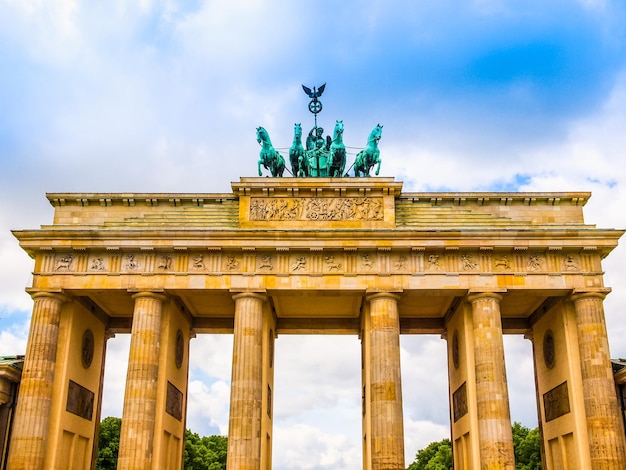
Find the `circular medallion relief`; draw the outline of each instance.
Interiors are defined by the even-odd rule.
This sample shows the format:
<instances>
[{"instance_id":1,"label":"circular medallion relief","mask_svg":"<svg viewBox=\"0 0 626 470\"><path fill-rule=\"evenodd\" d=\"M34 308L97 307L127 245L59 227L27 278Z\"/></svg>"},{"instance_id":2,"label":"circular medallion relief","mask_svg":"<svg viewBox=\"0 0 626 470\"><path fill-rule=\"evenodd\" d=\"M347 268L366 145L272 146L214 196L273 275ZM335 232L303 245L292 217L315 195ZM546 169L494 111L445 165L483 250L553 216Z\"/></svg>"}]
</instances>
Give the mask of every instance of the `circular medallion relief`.
<instances>
[{"instance_id":1,"label":"circular medallion relief","mask_svg":"<svg viewBox=\"0 0 626 470\"><path fill-rule=\"evenodd\" d=\"M93 333L90 329L86 329L84 333L82 338L81 351L81 356L82 364L85 369L89 368L93 360L94 352L94 337Z\"/></svg>"},{"instance_id":2,"label":"circular medallion relief","mask_svg":"<svg viewBox=\"0 0 626 470\"><path fill-rule=\"evenodd\" d=\"M178 330L176 335L175 352L175 363L177 368L181 368L183 362L184 352L184 339L182 331Z\"/></svg>"},{"instance_id":3,"label":"circular medallion relief","mask_svg":"<svg viewBox=\"0 0 626 470\"><path fill-rule=\"evenodd\" d=\"M452 341L452 356L453 364L456 369L458 369L459 365L459 346L458 331L455 330Z\"/></svg>"},{"instance_id":4,"label":"circular medallion relief","mask_svg":"<svg viewBox=\"0 0 626 470\"><path fill-rule=\"evenodd\" d=\"M543 344L543 352L545 364L550 369L554 367L555 363L555 347L553 334L551 330L547 330L544 335Z\"/></svg>"}]
</instances>

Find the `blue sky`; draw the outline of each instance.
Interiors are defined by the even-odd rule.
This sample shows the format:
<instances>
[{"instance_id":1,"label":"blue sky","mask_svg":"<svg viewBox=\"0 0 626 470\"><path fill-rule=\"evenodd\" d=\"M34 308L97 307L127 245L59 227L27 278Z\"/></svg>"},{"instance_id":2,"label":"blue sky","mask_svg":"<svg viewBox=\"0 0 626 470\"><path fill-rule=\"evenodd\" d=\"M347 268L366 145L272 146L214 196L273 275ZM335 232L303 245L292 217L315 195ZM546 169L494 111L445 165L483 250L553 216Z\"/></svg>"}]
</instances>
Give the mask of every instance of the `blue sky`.
<instances>
[{"instance_id":1,"label":"blue sky","mask_svg":"<svg viewBox=\"0 0 626 470\"><path fill-rule=\"evenodd\" d=\"M258 150L255 127L265 126L277 148L290 146L294 122L302 122L305 133L314 124L301 86L327 85L318 122L330 132L336 119L344 120L346 145L361 148L374 124L383 123L381 174L404 182L404 191L447 190L593 191L585 210L586 221L602 228L626 228L626 179L626 4L620 1L585 0L555 1L357 1L303 3L287 1L229 1L113 0L104 3L75 0L0 0L0 355L24 352L31 303L23 288L29 285L32 262L18 247L10 229L34 228L51 222L52 210L45 198L45 192L226 192L239 177L255 175ZM352 469L360 463L360 380L352 362L358 359L357 340L343 337L283 338L277 340L277 356L275 463L277 469ZM402 338L407 463L421 446L448 433L444 341L434 337ZM192 351L199 359L192 364L189 424L196 433L225 432L227 425L230 337L198 337L192 341ZM532 427L535 422L530 343L518 337L505 338L513 417ZM606 281L614 290L605 303L612 356L626 356L626 327L619 314L626 309L626 250L621 245L604 262ZM110 342L104 414L119 414L127 339L119 336ZM319 367L333 369L331 374L314 374ZM315 361L311 351L329 352Z\"/></svg>"}]
</instances>

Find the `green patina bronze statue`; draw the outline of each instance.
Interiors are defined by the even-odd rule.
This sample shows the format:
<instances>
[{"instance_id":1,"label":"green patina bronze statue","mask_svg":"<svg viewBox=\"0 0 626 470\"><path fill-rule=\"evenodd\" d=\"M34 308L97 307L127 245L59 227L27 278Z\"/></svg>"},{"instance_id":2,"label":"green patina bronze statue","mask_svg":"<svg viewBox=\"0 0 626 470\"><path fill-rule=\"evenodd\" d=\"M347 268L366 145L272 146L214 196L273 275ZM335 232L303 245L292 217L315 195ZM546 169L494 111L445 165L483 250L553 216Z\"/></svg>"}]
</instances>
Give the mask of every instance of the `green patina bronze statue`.
<instances>
[{"instance_id":1,"label":"green patina bronze statue","mask_svg":"<svg viewBox=\"0 0 626 470\"><path fill-rule=\"evenodd\" d=\"M344 126L342 120L337 120L336 122L330 147L330 158L328 168L328 176L333 177L343 177L346 163L346 151L343 139Z\"/></svg>"},{"instance_id":2,"label":"green patina bronze statue","mask_svg":"<svg viewBox=\"0 0 626 470\"><path fill-rule=\"evenodd\" d=\"M324 128L317 126L317 115L322 109L322 104L319 99L324 91L326 84L312 89L302 85L305 92L311 99L308 110L315 115L315 124L309 133L306 140L306 149L302 142L302 126L297 122L294 127L294 136L292 145L289 150L289 159L291 166L291 172L294 177L349 177L348 172L344 173L346 162L346 148L343 142L344 125L342 120L337 120L334 129L332 138L328 136L324 137ZM348 171L354 166L354 177L370 176L371 168L378 163L375 174L379 174L381 162L378 144L382 134L382 127L379 123L370 133L366 147L358 153L354 162ZM258 175L262 176L261 165L268 169L273 177L282 177L285 169L285 160L279 152L273 147L267 131L262 127L257 127L257 140L262 146L258 163Z\"/></svg>"},{"instance_id":3,"label":"green patina bronze statue","mask_svg":"<svg viewBox=\"0 0 626 470\"><path fill-rule=\"evenodd\" d=\"M260 158L258 162L258 173L260 177L262 174L261 165L270 170L271 175L274 177L282 177L285 167L285 161L278 151L276 151L272 144L268 132L262 127L257 127L257 141L261 145Z\"/></svg>"},{"instance_id":4,"label":"green patina bronze statue","mask_svg":"<svg viewBox=\"0 0 626 470\"><path fill-rule=\"evenodd\" d=\"M291 167L291 172L294 177L307 177L305 167L305 150L302 143L302 128L300 123L296 123L294 126L294 137L292 145L289 151L289 156Z\"/></svg>"},{"instance_id":5,"label":"green patina bronze statue","mask_svg":"<svg viewBox=\"0 0 626 470\"><path fill-rule=\"evenodd\" d=\"M378 142L382 135L382 125L378 124L371 132L365 149L361 150L357 155L354 164L354 169L355 177L370 176L370 169L378 162L378 166L375 173L377 176L379 173L381 164L380 153L378 146Z\"/></svg>"}]
</instances>

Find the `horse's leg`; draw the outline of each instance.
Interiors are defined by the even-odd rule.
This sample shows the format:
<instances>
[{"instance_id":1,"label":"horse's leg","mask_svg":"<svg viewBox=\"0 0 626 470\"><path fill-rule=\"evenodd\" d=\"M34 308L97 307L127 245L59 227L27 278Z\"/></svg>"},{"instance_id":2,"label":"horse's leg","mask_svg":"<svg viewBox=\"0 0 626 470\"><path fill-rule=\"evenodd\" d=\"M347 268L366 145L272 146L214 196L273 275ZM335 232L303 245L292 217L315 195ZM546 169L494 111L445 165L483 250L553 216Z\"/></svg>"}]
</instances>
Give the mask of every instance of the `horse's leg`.
<instances>
[{"instance_id":1,"label":"horse's leg","mask_svg":"<svg viewBox=\"0 0 626 470\"><path fill-rule=\"evenodd\" d=\"M377 169L375 173L377 175L379 175L379 173L382 161L379 157L378 160L377 158L378 164Z\"/></svg>"},{"instance_id":2,"label":"horse's leg","mask_svg":"<svg viewBox=\"0 0 626 470\"><path fill-rule=\"evenodd\" d=\"M261 168L262 160L259 160L258 163L258 175L261 176L262 176L262 172Z\"/></svg>"}]
</instances>

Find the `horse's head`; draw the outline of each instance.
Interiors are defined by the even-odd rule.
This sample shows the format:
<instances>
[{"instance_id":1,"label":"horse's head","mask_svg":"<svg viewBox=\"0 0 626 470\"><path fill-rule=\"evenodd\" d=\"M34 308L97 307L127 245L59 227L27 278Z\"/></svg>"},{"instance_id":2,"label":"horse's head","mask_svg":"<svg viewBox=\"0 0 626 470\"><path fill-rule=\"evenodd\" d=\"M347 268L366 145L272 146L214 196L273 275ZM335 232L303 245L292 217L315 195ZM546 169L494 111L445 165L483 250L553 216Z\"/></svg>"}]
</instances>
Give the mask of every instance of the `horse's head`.
<instances>
[{"instance_id":1,"label":"horse's head","mask_svg":"<svg viewBox=\"0 0 626 470\"><path fill-rule=\"evenodd\" d=\"M382 129L383 125L377 124L371 132L368 141L372 142L377 144L380 139L381 139L382 133Z\"/></svg>"},{"instance_id":2,"label":"horse's head","mask_svg":"<svg viewBox=\"0 0 626 470\"><path fill-rule=\"evenodd\" d=\"M269 143L269 136L266 130L262 127L257 127L256 132L257 130L257 142L260 143L264 142L265 143Z\"/></svg>"},{"instance_id":3,"label":"horse's head","mask_svg":"<svg viewBox=\"0 0 626 470\"><path fill-rule=\"evenodd\" d=\"M337 137L342 135L344 131L344 125L342 120L337 120L334 129L334 138L338 138Z\"/></svg>"},{"instance_id":4,"label":"horse's head","mask_svg":"<svg viewBox=\"0 0 626 470\"><path fill-rule=\"evenodd\" d=\"M294 135L297 139L298 138L302 136L302 128L300 123L295 123L294 128Z\"/></svg>"}]
</instances>

